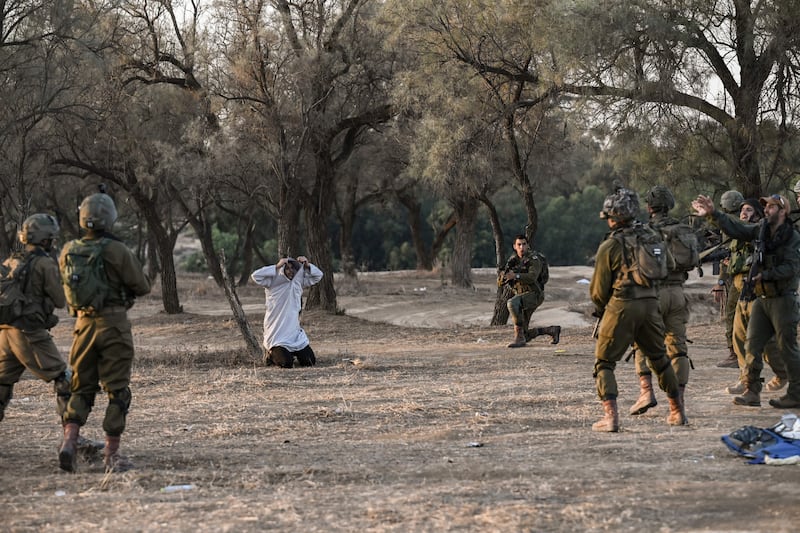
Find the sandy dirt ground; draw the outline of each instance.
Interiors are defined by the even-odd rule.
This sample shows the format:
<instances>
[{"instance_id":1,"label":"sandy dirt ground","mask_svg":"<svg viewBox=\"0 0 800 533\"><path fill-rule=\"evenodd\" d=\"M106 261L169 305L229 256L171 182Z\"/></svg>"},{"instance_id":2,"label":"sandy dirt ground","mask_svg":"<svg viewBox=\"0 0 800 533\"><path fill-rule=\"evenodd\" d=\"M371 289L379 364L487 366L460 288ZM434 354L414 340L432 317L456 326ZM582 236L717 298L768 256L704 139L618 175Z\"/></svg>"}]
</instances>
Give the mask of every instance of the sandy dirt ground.
<instances>
[{"instance_id":1,"label":"sandy dirt ground","mask_svg":"<svg viewBox=\"0 0 800 533\"><path fill-rule=\"evenodd\" d=\"M736 380L737 371L713 366L725 353L724 330L708 293L714 278L692 276L686 288L693 308L689 331L694 368L687 393L688 428L666 425L666 397L658 391L659 406L638 417L626 414L639 393L632 363L619 364L621 433L594 434L589 427L602 414L592 379L593 347L587 285L591 269L553 267L545 304L534 316L534 324L564 326L560 345L539 337L523 348L508 350L512 326L488 326L494 302L494 276L491 270L475 270L475 290L451 288L439 275L411 272L362 274L357 285L336 279L341 315L304 311L303 321L319 360L314 368L283 370L267 367L248 356L223 294L208 280L182 275L180 285L185 314L161 314L158 292L141 300L131 312L137 353L132 386L134 396L122 449L137 466L133 471L106 475L96 458L82 459L77 475L64 473L56 466L60 429L55 419L52 386L25 375L0 427L0 501L3 511L2 531L657 531L796 531L800 518L800 466L749 465L724 447L719 437L745 425L769 427L784 413L766 404L777 393L764 393L761 408L735 407L724 388ZM260 336L264 294L255 286L239 291L251 325ZM101 394L82 434L99 440L106 400ZM52 333L65 354L69 348L72 320L65 316Z\"/></svg>"}]
</instances>

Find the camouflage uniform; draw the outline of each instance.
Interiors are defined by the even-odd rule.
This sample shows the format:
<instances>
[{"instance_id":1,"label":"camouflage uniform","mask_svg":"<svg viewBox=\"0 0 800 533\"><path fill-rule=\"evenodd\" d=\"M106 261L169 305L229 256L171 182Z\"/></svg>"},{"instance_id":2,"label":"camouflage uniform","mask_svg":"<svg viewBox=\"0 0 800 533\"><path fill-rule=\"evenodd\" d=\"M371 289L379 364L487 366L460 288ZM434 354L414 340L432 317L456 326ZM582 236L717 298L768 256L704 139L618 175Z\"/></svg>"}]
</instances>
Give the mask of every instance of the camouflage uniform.
<instances>
[{"instance_id":1,"label":"camouflage uniform","mask_svg":"<svg viewBox=\"0 0 800 533\"><path fill-rule=\"evenodd\" d=\"M511 285L514 296L506 303L514 326L522 326L526 333L533 313L544 302L544 291L537 281L544 267L543 262L539 256L529 251L520 259L516 254L511 256L506 264L519 264L513 270L517 276L515 281Z\"/></svg>"},{"instance_id":2,"label":"camouflage uniform","mask_svg":"<svg viewBox=\"0 0 800 533\"><path fill-rule=\"evenodd\" d=\"M69 381L66 363L57 348L49 331L59 320L53 313L56 308L63 308L66 304L56 261L39 244L25 244L25 257L34 254L24 289L28 302L23 312L24 316L11 325L0 325L0 421L4 416L4 412L12 397L13 388L26 369L38 378L48 382L54 381L54 389L57 395L57 412L61 417L69 394Z\"/></svg>"},{"instance_id":3,"label":"camouflage uniform","mask_svg":"<svg viewBox=\"0 0 800 533\"><path fill-rule=\"evenodd\" d=\"M124 243L107 236L92 235L86 238L107 238L108 242L103 249L103 258L110 287L109 298L100 312L74 311L77 317L74 328L69 360L74 372L72 379L71 395L64 418L65 423L73 421L83 426L86 422L94 404L95 394L100 390L98 383L108 395L109 401L102 427L107 435L120 436L125 428L125 419L131 399L129 386L134 354L134 348L130 322L127 316L127 309L132 305L132 298L124 299L120 296L126 292L133 296L141 296L150 292L150 284L137 259ZM68 243L62 251L60 262L63 269L63 263L72 243Z\"/></svg>"},{"instance_id":4,"label":"camouflage uniform","mask_svg":"<svg viewBox=\"0 0 800 533\"><path fill-rule=\"evenodd\" d=\"M86 423L101 385L109 398L102 426L106 435L105 464L108 470L121 470L127 468L124 458L118 455L120 437L126 426L126 418L131 401L130 380L134 354L134 347L130 323L126 310L133 305L134 297L150 293L150 283L139 262L127 246L107 232L116 219L116 209L111 198L103 194L96 194L85 199L81 206L80 226L87 230L84 240L106 239L102 254L108 284L104 306L99 311L70 309L71 313L76 316L69 362L73 369L70 399L63 417L64 437L59 454L60 467L68 472L76 469L74 441L78 438L78 429ZM79 241L71 241L64 246L59 261L63 273L69 251Z\"/></svg>"},{"instance_id":5,"label":"camouflage uniform","mask_svg":"<svg viewBox=\"0 0 800 533\"><path fill-rule=\"evenodd\" d=\"M541 282L541 277L548 267L543 254L527 249L521 258L517 253L509 257L498 280L498 286L507 283L515 295L508 300L507 305L512 322L518 335L509 347L517 347L524 346L527 341L540 335L551 335L553 344L559 344L560 338L561 326L554 326L530 328L529 326L533 313L540 307L544 300L544 288ZM514 278L509 281L505 281L503 273L514 272Z\"/></svg>"},{"instance_id":6,"label":"camouflage uniform","mask_svg":"<svg viewBox=\"0 0 800 533\"><path fill-rule=\"evenodd\" d=\"M800 278L800 236L788 220L767 238L764 261L762 268L762 281L755 285L755 299L749 307L749 320L746 327L745 356L743 375L746 387L745 393L733 399L735 404L753 406L760 405L762 355L770 339L774 336L788 375L789 385L787 393L779 402L771 399L770 403L778 407L800 405L800 348L797 341L797 327L800 320L800 303L797 297L798 282ZM736 239L752 241L758 238L760 225L745 223L715 210L709 217L726 233ZM788 200L782 200L788 207Z\"/></svg>"},{"instance_id":7,"label":"camouflage uniform","mask_svg":"<svg viewBox=\"0 0 800 533\"><path fill-rule=\"evenodd\" d=\"M733 344L738 360L739 368L742 373L740 377L740 384L728 388L728 393L739 394L744 392L746 361L746 351L747 329L752 309L753 302L739 301L738 297L743 287L750 268L749 260L753 253L753 247L751 242L734 239L730 245L731 254L728 268L732 278L732 286L737 297L737 301L733 305L735 312L733 323ZM767 342L763 354L763 358L769 365L780 382L788 381L787 371L774 337Z\"/></svg>"},{"instance_id":8,"label":"camouflage uniform","mask_svg":"<svg viewBox=\"0 0 800 533\"><path fill-rule=\"evenodd\" d=\"M691 364L688 354L686 327L689 317L689 305L683 286L689 274L683 270L671 270L666 280L659 281L658 288L659 311L663 319L665 331L664 341L667 355L675 372L682 396L688 383ZM639 415L658 404L653 392L649 360L637 349L635 353L635 367L640 379L640 396L629 411L631 415ZM664 227L679 224L678 220L662 212L652 213L649 224L652 229L659 231Z\"/></svg>"},{"instance_id":9,"label":"camouflage uniform","mask_svg":"<svg viewBox=\"0 0 800 533\"><path fill-rule=\"evenodd\" d=\"M633 231L629 226L610 233L599 247L596 256L595 268L590 285L590 297L602 317L598 330L598 338L595 349L595 375L599 399L616 399L618 392L614 371L617 362L622 359L631 344L636 343L637 351L649 360L658 377L660 386L670 397L679 395L678 381L668 359L664 343L664 326L656 288L639 286L621 276L623 261L623 245L614 237L617 233Z\"/></svg>"},{"instance_id":10,"label":"camouflage uniform","mask_svg":"<svg viewBox=\"0 0 800 533\"><path fill-rule=\"evenodd\" d=\"M728 264L722 263L720 267L720 273L715 290L720 290L726 292L723 319L725 327L726 344L728 348L728 357L719 362L716 366L724 368L730 368L737 367L737 357L734 346L734 321L737 304L739 297L739 290L735 287ZM734 189L724 192L720 201L720 206L725 213L737 216L745 200L742 194Z\"/></svg>"},{"instance_id":11,"label":"camouflage uniform","mask_svg":"<svg viewBox=\"0 0 800 533\"><path fill-rule=\"evenodd\" d=\"M660 388L667 393L670 405L669 425L681 425L687 423L677 379L667 356L664 344L664 325L659 305L657 289L636 284L630 275L625 275L624 247L619 237L636 232L635 225L640 231L645 228L633 220L638 212L638 197L635 192L625 189L619 189L613 194L606 198L601 216L614 222L612 230L598 248L595 260L595 268L590 284L590 297L596 308L596 314L602 317L598 328L595 355L594 374L598 396L603 403L605 417L592 426L594 431L618 431L618 416L616 403L618 392L614 371L617 363L624 355L630 345L634 343L643 356L650 360L651 365L658 378Z\"/></svg>"}]
</instances>

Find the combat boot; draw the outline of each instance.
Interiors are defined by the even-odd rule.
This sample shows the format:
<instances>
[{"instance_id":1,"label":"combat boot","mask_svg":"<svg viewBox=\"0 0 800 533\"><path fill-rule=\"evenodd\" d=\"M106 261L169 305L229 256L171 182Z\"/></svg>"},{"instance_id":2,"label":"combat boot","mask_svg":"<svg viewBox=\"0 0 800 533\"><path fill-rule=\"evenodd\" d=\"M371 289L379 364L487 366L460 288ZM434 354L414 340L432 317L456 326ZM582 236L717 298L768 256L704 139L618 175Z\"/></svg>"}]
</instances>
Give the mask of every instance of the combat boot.
<instances>
[{"instance_id":1,"label":"combat boot","mask_svg":"<svg viewBox=\"0 0 800 533\"><path fill-rule=\"evenodd\" d=\"M531 328L529 329L525 332L525 336L526 342L531 340L535 338L544 333L544 328L540 328L536 327L535 328Z\"/></svg>"},{"instance_id":2,"label":"combat boot","mask_svg":"<svg viewBox=\"0 0 800 533\"><path fill-rule=\"evenodd\" d=\"M78 453L84 460L92 462L104 448L104 442L92 440L79 435L76 444Z\"/></svg>"},{"instance_id":3,"label":"combat boot","mask_svg":"<svg viewBox=\"0 0 800 533\"><path fill-rule=\"evenodd\" d=\"M652 375L650 374L639 376L640 392L639 397L628 413L631 415L637 415L645 413L649 409L656 406L657 402L652 385Z\"/></svg>"},{"instance_id":4,"label":"combat boot","mask_svg":"<svg viewBox=\"0 0 800 533\"><path fill-rule=\"evenodd\" d=\"M769 400L770 406L777 408L787 409L800 407L800 399L792 398L787 394L779 398Z\"/></svg>"},{"instance_id":5,"label":"combat boot","mask_svg":"<svg viewBox=\"0 0 800 533\"><path fill-rule=\"evenodd\" d=\"M544 329L544 333L551 336L552 338L551 344L558 344L560 341L561 326L550 326Z\"/></svg>"},{"instance_id":6,"label":"combat boot","mask_svg":"<svg viewBox=\"0 0 800 533\"><path fill-rule=\"evenodd\" d=\"M734 397L733 402L734 404L743 406L758 407L761 405L760 400L760 391L756 391L754 386L753 388L748 384L746 384L744 393L742 395Z\"/></svg>"},{"instance_id":7,"label":"combat boot","mask_svg":"<svg viewBox=\"0 0 800 533\"><path fill-rule=\"evenodd\" d=\"M739 395L745 392L746 386L744 382L740 379L737 383L726 388L727 392L732 395Z\"/></svg>"},{"instance_id":8,"label":"combat boot","mask_svg":"<svg viewBox=\"0 0 800 533\"><path fill-rule=\"evenodd\" d=\"M3 421L5 409L11 401L12 396L13 386L11 385L0 385L0 421Z\"/></svg>"},{"instance_id":9,"label":"combat boot","mask_svg":"<svg viewBox=\"0 0 800 533\"><path fill-rule=\"evenodd\" d=\"M599 432L619 432L619 419L616 399L612 399L610 400L603 400L602 402L604 410L604 417L592 425L592 431Z\"/></svg>"},{"instance_id":10,"label":"combat boot","mask_svg":"<svg viewBox=\"0 0 800 533\"><path fill-rule=\"evenodd\" d=\"M526 337L525 332L523 327L519 326L514 326L515 334L515 338L513 342L508 345L509 348L514 348L521 347L526 345Z\"/></svg>"},{"instance_id":11,"label":"combat boot","mask_svg":"<svg viewBox=\"0 0 800 533\"><path fill-rule=\"evenodd\" d=\"M775 392L780 390L784 388L788 383L788 379L782 378L777 377L779 376L774 376L770 381L765 384L765 390L769 392Z\"/></svg>"},{"instance_id":12,"label":"combat boot","mask_svg":"<svg viewBox=\"0 0 800 533\"><path fill-rule=\"evenodd\" d=\"M121 437L119 436L112 436L106 435L104 451L104 464L106 472L124 472L133 468L132 462L126 457L120 454L119 453L119 449Z\"/></svg>"},{"instance_id":13,"label":"combat boot","mask_svg":"<svg viewBox=\"0 0 800 533\"><path fill-rule=\"evenodd\" d=\"M684 404L680 395L673 398L668 397L669 407L670 411L667 418L667 424L675 426L684 425L688 425L688 419L685 412Z\"/></svg>"},{"instance_id":14,"label":"combat boot","mask_svg":"<svg viewBox=\"0 0 800 533\"><path fill-rule=\"evenodd\" d=\"M716 364L717 367L724 368L739 368L738 358L732 346L729 346L729 355L724 359Z\"/></svg>"},{"instance_id":15,"label":"combat boot","mask_svg":"<svg viewBox=\"0 0 800 533\"><path fill-rule=\"evenodd\" d=\"M80 427L78 423L73 422L69 422L63 425L64 436L59 451L59 465L62 470L69 472L77 472L77 443Z\"/></svg>"}]
</instances>

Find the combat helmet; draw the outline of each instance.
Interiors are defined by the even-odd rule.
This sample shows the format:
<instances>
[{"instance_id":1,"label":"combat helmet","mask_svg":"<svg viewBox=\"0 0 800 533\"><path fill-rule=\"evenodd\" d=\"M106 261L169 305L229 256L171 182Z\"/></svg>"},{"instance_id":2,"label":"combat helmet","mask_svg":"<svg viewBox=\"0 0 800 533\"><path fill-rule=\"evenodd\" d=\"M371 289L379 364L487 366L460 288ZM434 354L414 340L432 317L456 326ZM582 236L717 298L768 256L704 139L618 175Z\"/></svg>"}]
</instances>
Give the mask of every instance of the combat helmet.
<instances>
[{"instance_id":1,"label":"combat helmet","mask_svg":"<svg viewBox=\"0 0 800 533\"><path fill-rule=\"evenodd\" d=\"M724 192L720 200L720 207L727 213L738 213L744 201L743 195L739 192L735 190L731 190Z\"/></svg>"},{"instance_id":2,"label":"combat helmet","mask_svg":"<svg viewBox=\"0 0 800 533\"><path fill-rule=\"evenodd\" d=\"M638 195L635 191L622 187L618 187L614 193L606 197L600 215L600 219L612 219L618 221L628 221L633 219L639 214L639 200Z\"/></svg>"},{"instance_id":3,"label":"combat helmet","mask_svg":"<svg viewBox=\"0 0 800 533\"><path fill-rule=\"evenodd\" d=\"M37 213L27 218L23 223L18 235L20 242L24 244L42 244L44 241L54 239L58 236L60 230L59 225L55 218L50 215L42 213Z\"/></svg>"},{"instance_id":4,"label":"combat helmet","mask_svg":"<svg viewBox=\"0 0 800 533\"><path fill-rule=\"evenodd\" d=\"M646 203L655 210L661 210L668 211L675 207L675 200L673 195L669 188L663 185L656 185L649 190L646 196Z\"/></svg>"},{"instance_id":5,"label":"combat helmet","mask_svg":"<svg viewBox=\"0 0 800 533\"><path fill-rule=\"evenodd\" d=\"M105 193L96 193L85 198L80 205L79 210L79 223L82 228L90 230L110 230L117 218L117 211L113 199Z\"/></svg>"}]
</instances>

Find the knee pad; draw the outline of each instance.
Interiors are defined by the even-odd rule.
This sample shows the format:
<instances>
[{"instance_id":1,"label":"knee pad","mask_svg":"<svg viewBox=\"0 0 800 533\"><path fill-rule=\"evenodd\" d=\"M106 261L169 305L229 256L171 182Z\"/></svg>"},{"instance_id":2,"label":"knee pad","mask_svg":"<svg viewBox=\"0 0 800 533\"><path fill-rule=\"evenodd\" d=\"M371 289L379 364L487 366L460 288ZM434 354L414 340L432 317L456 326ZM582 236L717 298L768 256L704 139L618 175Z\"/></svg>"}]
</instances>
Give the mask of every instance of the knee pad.
<instances>
[{"instance_id":1,"label":"knee pad","mask_svg":"<svg viewBox=\"0 0 800 533\"><path fill-rule=\"evenodd\" d=\"M106 434L110 436L117 436L121 435L125 428L125 423L132 397L129 387L108 392L108 405L103 423L103 428Z\"/></svg>"},{"instance_id":2,"label":"knee pad","mask_svg":"<svg viewBox=\"0 0 800 533\"><path fill-rule=\"evenodd\" d=\"M63 420L63 416L67 409L68 403L71 397L69 376L66 371L56 378L53 383L56 396L56 412L59 418Z\"/></svg>"},{"instance_id":3,"label":"knee pad","mask_svg":"<svg viewBox=\"0 0 800 533\"><path fill-rule=\"evenodd\" d=\"M273 364L282 368L293 368L293 355L286 349L280 346L275 346L269 350L269 359Z\"/></svg>"},{"instance_id":4,"label":"knee pad","mask_svg":"<svg viewBox=\"0 0 800 533\"><path fill-rule=\"evenodd\" d=\"M60 375L53 380L53 388L55 393L60 397L70 397L70 384L71 386L70 373L66 371Z\"/></svg>"},{"instance_id":5,"label":"knee pad","mask_svg":"<svg viewBox=\"0 0 800 533\"><path fill-rule=\"evenodd\" d=\"M691 364L691 361L686 353L678 353L671 359L671 363L674 369L679 384L684 385L688 383Z\"/></svg>"},{"instance_id":6,"label":"knee pad","mask_svg":"<svg viewBox=\"0 0 800 533\"><path fill-rule=\"evenodd\" d=\"M654 360L650 359L651 368L656 374L660 374L664 372L671 364L670 358L663 356L658 359Z\"/></svg>"}]
</instances>

